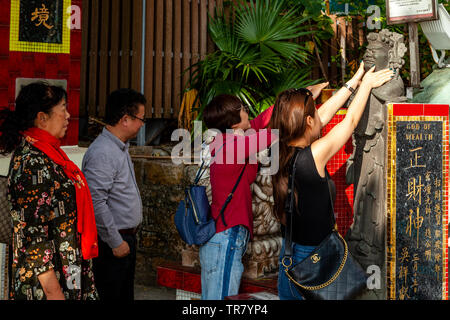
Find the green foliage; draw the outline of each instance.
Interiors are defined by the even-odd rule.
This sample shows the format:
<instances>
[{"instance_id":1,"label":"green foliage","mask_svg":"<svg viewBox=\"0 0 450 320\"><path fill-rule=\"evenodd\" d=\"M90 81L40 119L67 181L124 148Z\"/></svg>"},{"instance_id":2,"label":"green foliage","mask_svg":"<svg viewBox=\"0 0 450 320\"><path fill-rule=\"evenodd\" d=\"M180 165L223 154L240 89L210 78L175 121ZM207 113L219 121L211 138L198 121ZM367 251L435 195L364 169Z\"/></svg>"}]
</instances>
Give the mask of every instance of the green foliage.
<instances>
[{"instance_id":1,"label":"green foliage","mask_svg":"<svg viewBox=\"0 0 450 320\"><path fill-rule=\"evenodd\" d=\"M218 49L203 60L191 67L191 77L189 83L189 89L195 88L199 91L200 107L198 118L201 118L203 109L211 100L214 96L224 93L236 95L250 107L250 117L256 116L274 102L277 94L286 89L294 87L304 87L318 82L322 79L310 80L311 68L310 61L314 59L309 48L305 44L294 40L300 37L315 38L318 42L327 37L331 37L333 33L330 24L331 20L321 14L322 7L317 5L318 1L268 0L257 0L253 1L241 1L228 3L229 9L216 11L213 17L209 16L208 33Z\"/></svg>"}]
</instances>

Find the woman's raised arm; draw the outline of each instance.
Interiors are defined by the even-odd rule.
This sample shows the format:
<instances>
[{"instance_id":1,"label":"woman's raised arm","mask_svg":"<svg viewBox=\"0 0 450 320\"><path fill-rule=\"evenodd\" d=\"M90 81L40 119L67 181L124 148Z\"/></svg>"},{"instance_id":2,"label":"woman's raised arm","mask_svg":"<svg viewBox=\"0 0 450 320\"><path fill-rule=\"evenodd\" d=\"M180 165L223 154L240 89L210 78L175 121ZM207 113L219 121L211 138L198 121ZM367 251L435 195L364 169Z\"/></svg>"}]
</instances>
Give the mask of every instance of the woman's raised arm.
<instances>
[{"instance_id":1,"label":"woman's raised arm","mask_svg":"<svg viewBox=\"0 0 450 320\"><path fill-rule=\"evenodd\" d=\"M326 126L336 113L346 102L349 98L352 92L344 86L324 103L318 110L319 115L322 127ZM349 87L355 89L358 87L361 80L364 74L364 61L360 65L358 70L352 78L345 84Z\"/></svg>"},{"instance_id":2,"label":"woman's raised arm","mask_svg":"<svg viewBox=\"0 0 450 320\"><path fill-rule=\"evenodd\" d=\"M392 79L394 71L387 69L375 72L373 66L366 74L363 79L360 87L352 102L349 107L345 118L339 123L325 136L312 143L311 150L318 170L321 175L324 176L324 169L326 164L332 156L337 153L348 140L351 137L352 133L358 124L364 111L369 96L372 89L380 86Z\"/></svg>"}]
</instances>

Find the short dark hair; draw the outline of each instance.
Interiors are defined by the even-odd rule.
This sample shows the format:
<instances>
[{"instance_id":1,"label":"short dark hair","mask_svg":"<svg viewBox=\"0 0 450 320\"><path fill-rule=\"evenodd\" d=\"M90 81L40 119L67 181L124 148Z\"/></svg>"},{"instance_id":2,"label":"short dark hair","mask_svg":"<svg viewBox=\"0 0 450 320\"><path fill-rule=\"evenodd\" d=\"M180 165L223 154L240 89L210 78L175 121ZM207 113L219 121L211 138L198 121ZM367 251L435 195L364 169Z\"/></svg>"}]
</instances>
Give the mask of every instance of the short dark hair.
<instances>
[{"instance_id":1,"label":"short dark hair","mask_svg":"<svg viewBox=\"0 0 450 320\"><path fill-rule=\"evenodd\" d=\"M240 115L240 111L243 105L240 99L234 96L226 94L221 94L212 99L212 100L205 108L203 112L203 119L206 125L210 129L217 129L224 133L228 129L230 129L234 125L240 123L241 119Z\"/></svg>"},{"instance_id":2,"label":"short dark hair","mask_svg":"<svg viewBox=\"0 0 450 320\"><path fill-rule=\"evenodd\" d=\"M145 107L146 101L144 95L132 89L122 88L111 92L107 99L105 114L105 122L108 124L113 126L117 124L123 116L127 114L133 116L137 114L139 105L144 105Z\"/></svg>"}]
</instances>

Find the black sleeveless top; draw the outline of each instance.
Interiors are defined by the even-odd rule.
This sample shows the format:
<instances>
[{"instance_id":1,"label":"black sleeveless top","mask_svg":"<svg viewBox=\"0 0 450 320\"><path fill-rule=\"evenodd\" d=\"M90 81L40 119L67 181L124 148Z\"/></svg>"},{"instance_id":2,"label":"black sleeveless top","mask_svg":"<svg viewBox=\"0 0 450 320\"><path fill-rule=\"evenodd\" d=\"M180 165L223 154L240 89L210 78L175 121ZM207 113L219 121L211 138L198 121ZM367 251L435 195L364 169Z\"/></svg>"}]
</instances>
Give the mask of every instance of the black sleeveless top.
<instances>
[{"instance_id":1,"label":"black sleeveless top","mask_svg":"<svg viewBox=\"0 0 450 320\"><path fill-rule=\"evenodd\" d=\"M312 155L310 146L303 148L297 148L299 152L297 159L295 179L295 186L298 196L298 201L294 211L292 234L292 241L301 245L316 246L330 233L334 226L334 222L330 198L329 184L334 203L336 195L336 188L334 183L330 178L329 173L325 167L325 173L328 177L328 184L326 178L319 175ZM282 233L284 238L285 231L284 226L282 226Z\"/></svg>"}]
</instances>

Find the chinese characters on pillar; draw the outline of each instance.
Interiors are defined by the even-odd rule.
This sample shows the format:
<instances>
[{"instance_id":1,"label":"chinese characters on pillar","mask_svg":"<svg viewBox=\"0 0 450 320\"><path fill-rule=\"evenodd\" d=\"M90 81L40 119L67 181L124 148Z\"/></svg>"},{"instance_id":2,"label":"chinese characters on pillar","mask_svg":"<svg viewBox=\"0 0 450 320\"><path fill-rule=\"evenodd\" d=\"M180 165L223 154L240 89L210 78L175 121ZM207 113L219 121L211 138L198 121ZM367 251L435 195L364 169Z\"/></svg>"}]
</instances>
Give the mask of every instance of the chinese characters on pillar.
<instances>
[{"instance_id":1,"label":"chinese characters on pillar","mask_svg":"<svg viewBox=\"0 0 450 320\"><path fill-rule=\"evenodd\" d=\"M388 232L388 259L389 287L388 298L402 300L442 299L445 292L443 288L446 277L445 273L446 257L446 242L444 238L445 227L443 218L445 194L443 179L444 158L443 121L396 121L389 140L395 147L391 147L390 161L391 169L391 184L390 191L396 193L391 195L390 206L390 226Z\"/></svg>"}]
</instances>

